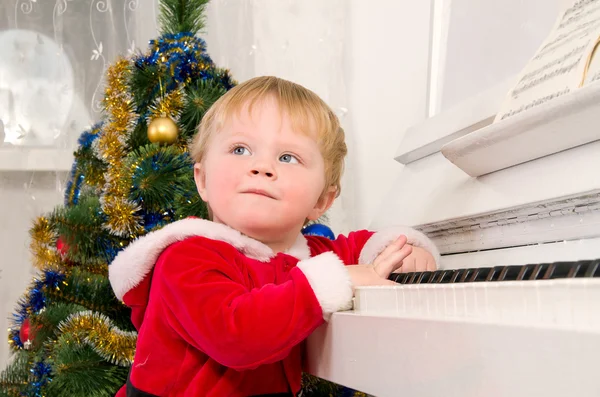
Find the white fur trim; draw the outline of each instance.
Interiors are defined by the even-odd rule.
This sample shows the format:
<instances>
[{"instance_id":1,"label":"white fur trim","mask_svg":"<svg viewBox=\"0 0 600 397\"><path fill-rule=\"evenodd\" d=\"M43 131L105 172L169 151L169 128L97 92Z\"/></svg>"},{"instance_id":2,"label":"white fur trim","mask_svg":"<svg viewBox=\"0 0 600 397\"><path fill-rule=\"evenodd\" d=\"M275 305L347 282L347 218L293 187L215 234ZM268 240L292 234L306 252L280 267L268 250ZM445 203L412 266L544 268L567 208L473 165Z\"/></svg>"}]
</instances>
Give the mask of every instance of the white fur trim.
<instances>
[{"instance_id":1,"label":"white fur trim","mask_svg":"<svg viewBox=\"0 0 600 397\"><path fill-rule=\"evenodd\" d=\"M305 260L311 257L310 249L307 241L303 234L299 234L296 240L291 248L286 251L287 254L296 258L300 260Z\"/></svg>"},{"instance_id":2,"label":"white fur trim","mask_svg":"<svg viewBox=\"0 0 600 397\"><path fill-rule=\"evenodd\" d=\"M359 259L359 264L371 264L375 259L386 247L400 236L405 234L408 244L423 248L429 252L434 258L438 267L440 263L440 255L439 251L433 242L421 232L406 226L400 226L387 229L376 233L367 241L362 250Z\"/></svg>"},{"instance_id":3,"label":"white fur trim","mask_svg":"<svg viewBox=\"0 0 600 397\"><path fill-rule=\"evenodd\" d=\"M308 280L319 302L323 312L324 319L328 320L333 312L350 309L352 305L353 290L350 276L344 264L336 254L332 252L326 252L309 259L300 261L297 266L304 274Z\"/></svg>"},{"instance_id":4,"label":"white fur trim","mask_svg":"<svg viewBox=\"0 0 600 397\"><path fill-rule=\"evenodd\" d=\"M121 300L126 293L139 284L152 269L161 253L171 244L195 236L201 236L226 242L237 248L248 257L267 263L274 255L273 251L263 243L243 235L237 231L225 225L201 219L189 218L172 223L159 230L150 233L134 241L117 255L109 267L109 279L116 296Z\"/></svg>"}]
</instances>

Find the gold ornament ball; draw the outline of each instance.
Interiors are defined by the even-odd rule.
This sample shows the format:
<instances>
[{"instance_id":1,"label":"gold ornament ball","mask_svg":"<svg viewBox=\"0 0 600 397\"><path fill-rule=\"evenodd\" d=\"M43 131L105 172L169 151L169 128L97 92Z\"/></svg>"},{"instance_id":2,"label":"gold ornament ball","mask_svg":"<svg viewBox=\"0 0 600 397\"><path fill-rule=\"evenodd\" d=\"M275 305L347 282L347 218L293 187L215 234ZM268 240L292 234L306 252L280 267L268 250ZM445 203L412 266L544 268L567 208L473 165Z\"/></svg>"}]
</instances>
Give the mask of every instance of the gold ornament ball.
<instances>
[{"instance_id":1,"label":"gold ornament ball","mask_svg":"<svg viewBox=\"0 0 600 397\"><path fill-rule=\"evenodd\" d=\"M148 126L147 135L150 141L154 143L162 143L171 144L177 141L178 133L178 126L171 118L167 117L158 117L153 120Z\"/></svg>"}]
</instances>

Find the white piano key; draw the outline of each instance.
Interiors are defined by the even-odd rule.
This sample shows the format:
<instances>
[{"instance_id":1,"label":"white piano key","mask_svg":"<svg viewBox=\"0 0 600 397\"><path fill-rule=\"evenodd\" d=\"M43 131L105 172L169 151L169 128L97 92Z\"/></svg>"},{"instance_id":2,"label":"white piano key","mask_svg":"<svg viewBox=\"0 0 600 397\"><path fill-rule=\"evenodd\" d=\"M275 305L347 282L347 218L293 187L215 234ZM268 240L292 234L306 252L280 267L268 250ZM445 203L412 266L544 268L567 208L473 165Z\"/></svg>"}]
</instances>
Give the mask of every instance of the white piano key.
<instances>
[{"instance_id":1,"label":"white piano key","mask_svg":"<svg viewBox=\"0 0 600 397\"><path fill-rule=\"evenodd\" d=\"M593 283L588 282L593 280L589 280L584 284L585 292L585 297L586 307L587 305L591 306L585 314L587 321L588 327L599 329L600 327L600 288L595 288Z\"/></svg>"},{"instance_id":2,"label":"white piano key","mask_svg":"<svg viewBox=\"0 0 600 397\"><path fill-rule=\"evenodd\" d=\"M442 316L445 311L445 298L444 291L438 288L435 288L435 284L434 286L433 284L431 290L434 298L433 298L435 302L435 310L433 315L436 316Z\"/></svg>"},{"instance_id":3,"label":"white piano key","mask_svg":"<svg viewBox=\"0 0 600 397\"><path fill-rule=\"evenodd\" d=\"M508 323L512 324L517 323L523 318L523 298L519 293L519 282L507 281L498 289L499 294L495 297L499 300L493 304L501 306L501 311L502 319Z\"/></svg>"},{"instance_id":4,"label":"white piano key","mask_svg":"<svg viewBox=\"0 0 600 397\"><path fill-rule=\"evenodd\" d=\"M600 279L590 279L578 278L549 280L485 282L445 284L416 284L380 287L359 287L356 291L354 313L366 315L382 315L409 318L462 319L488 323L553 327L600 331Z\"/></svg>"},{"instance_id":5,"label":"white piano key","mask_svg":"<svg viewBox=\"0 0 600 397\"><path fill-rule=\"evenodd\" d=\"M538 295L535 286L528 286L526 281L525 283L520 283L519 294L522 298L522 314L525 319L534 319L538 318L540 309L539 306Z\"/></svg>"},{"instance_id":6,"label":"white piano key","mask_svg":"<svg viewBox=\"0 0 600 397\"><path fill-rule=\"evenodd\" d=\"M465 292L466 312L467 317L478 317L478 292L479 288L474 283L470 283L465 285Z\"/></svg>"},{"instance_id":7,"label":"white piano key","mask_svg":"<svg viewBox=\"0 0 600 397\"><path fill-rule=\"evenodd\" d=\"M575 312L582 308L577 307L578 304L576 295L583 290L582 286L571 289L569 285L572 285L571 280L553 280L554 286L552 287L547 287L553 289L553 297L556 308L555 323L558 325L564 325L571 326L575 325L574 318ZM545 306L545 310L551 310L551 306L549 304Z\"/></svg>"},{"instance_id":8,"label":"white piano key","mask_svg":"<svg viewBox=\"0 0 600 397\"><path fill-rule=\"evenodd\" d=\"M454 297L455 305L455 311L454 316L461 317L466 317L466 304L464 292L464 284L453 284Z\"/></svg>"}]
</instances>

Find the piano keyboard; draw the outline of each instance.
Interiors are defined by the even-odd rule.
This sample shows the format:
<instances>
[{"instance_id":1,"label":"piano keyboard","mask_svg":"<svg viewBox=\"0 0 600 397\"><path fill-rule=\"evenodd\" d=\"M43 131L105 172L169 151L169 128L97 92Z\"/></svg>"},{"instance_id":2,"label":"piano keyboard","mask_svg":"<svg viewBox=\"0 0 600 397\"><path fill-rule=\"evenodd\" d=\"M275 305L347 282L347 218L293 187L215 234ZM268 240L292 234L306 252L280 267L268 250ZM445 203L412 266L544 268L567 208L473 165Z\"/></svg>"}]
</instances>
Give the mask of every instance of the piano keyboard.
<instances>
[{"instance_id":1,"label":"piano keyboard","mask_svg":"<svg viewBox=\"0 0 600 397\"><path fill-rule=\"evenodd\" d=\"M356 290L353 313L369 315L468 321L527 326L546 326L600 332L600 260L572 262L562 262L516 266L503 266L398 274L393 274L389 277L399 284L394 287L361 287Z\"/></svg>"},{"instance_id":2,"label":"piano keyboard","mask_svg":"<svg viewBox=\"0 0 600 397\"><path fill-rule=\"evenodd\" d=\"M430 272L396 273L390 275L390 279L400 284L451 283L494 281L515 281L538 280L547 280L565 278L585 278L600 277L600 260L587 260L583 261L561 262L552 263L532 264L517 266L502 266L448 270L441 270Z\"/></svg>"}]
</instances>

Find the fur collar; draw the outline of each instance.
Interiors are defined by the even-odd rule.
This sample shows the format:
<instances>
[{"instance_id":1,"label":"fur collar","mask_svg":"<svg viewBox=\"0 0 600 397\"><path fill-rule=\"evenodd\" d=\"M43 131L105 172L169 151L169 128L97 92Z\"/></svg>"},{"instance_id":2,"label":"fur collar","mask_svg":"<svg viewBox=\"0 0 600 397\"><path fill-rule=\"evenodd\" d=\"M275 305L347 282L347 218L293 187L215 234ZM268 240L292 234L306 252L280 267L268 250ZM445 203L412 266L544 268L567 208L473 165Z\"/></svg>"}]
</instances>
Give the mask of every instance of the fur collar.
<instances>
[{"instance_id":1,"label":"fur collar","mask_svg":"<svg viewBox=\"0 0 600 397\"><path fill-rule=\"evenodd\" d=\"M127 292L138 285L151 271L162 252L171 244L196 236L200 236L229 243L245 255L251 258L264 262L269 261L276 255L268 246L241 233L225 225L197 218L188 218L170 224L158 230L141 237L133 242L117 255L109 267L109 279L117 298L121 300ZM300 260L310 259L310 250L305 237L300 233L293 246L286 253Z\"/></svg>"}]
</instances>

